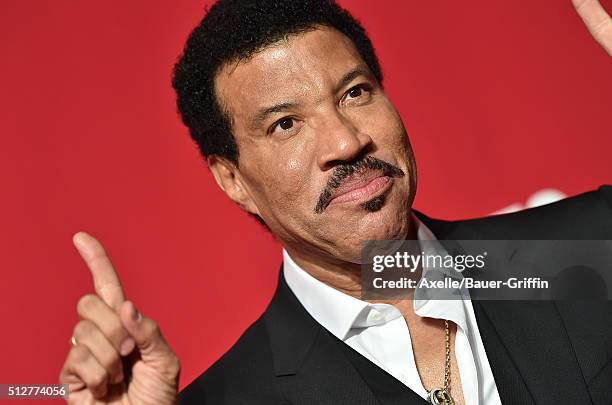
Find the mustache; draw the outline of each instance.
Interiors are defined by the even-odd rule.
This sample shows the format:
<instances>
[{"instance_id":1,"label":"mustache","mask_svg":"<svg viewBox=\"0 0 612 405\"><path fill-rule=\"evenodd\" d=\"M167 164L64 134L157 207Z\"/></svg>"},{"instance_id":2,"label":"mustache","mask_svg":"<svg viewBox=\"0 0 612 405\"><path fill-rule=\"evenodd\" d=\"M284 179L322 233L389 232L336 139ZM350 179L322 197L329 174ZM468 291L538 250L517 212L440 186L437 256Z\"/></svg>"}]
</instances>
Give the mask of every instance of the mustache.
<instances>
[{"instance_id":1,"label":"mustache","mask_svg":"<svg viewBox=\"0 0 612 405\"><path fill-rule=\"evenodd\" d=\"M406 173L398 167L369 155L358 160L348 163L336 166L327 184L321 193L314 210L318 214L322 213L331 201L335 190L342 185L343 181L354 173L368 169L380 171L386 176L393 177L404 177Z\"/></svg>"}]
</instances>

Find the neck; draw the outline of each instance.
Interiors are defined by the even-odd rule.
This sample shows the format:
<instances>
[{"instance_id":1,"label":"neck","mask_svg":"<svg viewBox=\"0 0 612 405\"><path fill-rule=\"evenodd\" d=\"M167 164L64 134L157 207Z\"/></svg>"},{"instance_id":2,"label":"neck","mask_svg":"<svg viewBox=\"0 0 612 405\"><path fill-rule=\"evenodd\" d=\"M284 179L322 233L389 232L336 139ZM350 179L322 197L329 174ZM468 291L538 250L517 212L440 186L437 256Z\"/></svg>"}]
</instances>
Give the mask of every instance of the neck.
<instances>
[{"instance_id":1,"label":"neck","mask_svg":"<svg viewBox=\"0 0 612 405\"><path fill-rule=\"evenodd\" d=\"M359 299L361 299L361 264L343 260L310 252L293 249L285 247L294 262L302 269L318 280L339 291ZM387 303L396 306L401 309L410 307L411 299L394 299L392 300L368 300L368 302L377 303ZM417 235L416 225L413 220L409 220L408 230L403 239L408 240L417 240Z\"/></svg>"}]
</instances>

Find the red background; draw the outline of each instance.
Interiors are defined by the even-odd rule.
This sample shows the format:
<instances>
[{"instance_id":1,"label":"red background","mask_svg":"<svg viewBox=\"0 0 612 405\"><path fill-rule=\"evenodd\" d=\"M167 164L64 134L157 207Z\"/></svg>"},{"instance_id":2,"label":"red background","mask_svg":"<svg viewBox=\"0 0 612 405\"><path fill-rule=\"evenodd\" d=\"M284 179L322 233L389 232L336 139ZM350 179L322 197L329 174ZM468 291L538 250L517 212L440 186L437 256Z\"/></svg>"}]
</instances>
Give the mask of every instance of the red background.
<instances>
[{"instance_id":1,"label":"red background","mask_svg":"<svg viewBox=\"0 0 612 405\"><path fill-rule=\"evenodd\" d=\"M281 258L279 245L219 191L177 115L170 83L171 69L189 32L203 16L203 1L130 1L86 2L59 0L51 2L9 0L0 5L0 95L0 239L1 265L0 296L0 383L55 383L69 345L78 297L92 290L90 275L70 241L75 231L86 230L103 241L121 276L127 293L143 313L157 320L183 363L182 388L229 348L247 326L261 314L273 291ZM612 182L611 149L612 74L610 57L593 41L569 1L436 1L374 2L362 0L342 3L368 28L383 65L388 93L403 117L419 163L419 189L415 206L430 215L446 218L462 218L486 214L523 201L539 189L554 188L571 195ZM612 1L605 0L606 9L612 9Z\"/></svg>"}]
</instances>

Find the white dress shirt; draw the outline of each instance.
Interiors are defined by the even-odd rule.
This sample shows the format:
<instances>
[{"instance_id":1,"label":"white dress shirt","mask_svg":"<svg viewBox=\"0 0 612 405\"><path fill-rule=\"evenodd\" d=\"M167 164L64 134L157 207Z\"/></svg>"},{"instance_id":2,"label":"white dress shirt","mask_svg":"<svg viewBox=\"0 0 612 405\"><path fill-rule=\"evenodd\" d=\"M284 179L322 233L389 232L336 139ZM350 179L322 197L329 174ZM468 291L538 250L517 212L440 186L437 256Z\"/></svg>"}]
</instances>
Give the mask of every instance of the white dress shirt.
<instances>
[{"instance_id":1,"label":"white dress shirt","mask_svg":"<svg viewBox=\"0 0 612 405\"><path fill-rule=\"evenodd\" d=\"M427 398L427 393L418 373L412 349L412 343L409 329L402 315L395 306L386 304L372 304L358 299L339 291L316 279L299 267L283 248L284 276L289 287L310 315L331 333L425 399ZM417 291L413 300L415 312L418 316L450 320L458 326L454 344L457 363L459 369L463 394L466 405L499 405L501 402L481 338L472 305L467 288L457 292L463 295L464 299L449 299L445 300L425 299ZM437 240L432 232L417 218L413 216L417 228L418 240ZM445 254L444 248L438 243L435 248L436 254ZM426 254L430 248L431 244L421 244ZM458 272L446 275L455 278L462 277ZM439 339L443 344L443 332L442 328ZM428 269L424 268L423 276L427 275Z\"/></svg>"}]
</instances>

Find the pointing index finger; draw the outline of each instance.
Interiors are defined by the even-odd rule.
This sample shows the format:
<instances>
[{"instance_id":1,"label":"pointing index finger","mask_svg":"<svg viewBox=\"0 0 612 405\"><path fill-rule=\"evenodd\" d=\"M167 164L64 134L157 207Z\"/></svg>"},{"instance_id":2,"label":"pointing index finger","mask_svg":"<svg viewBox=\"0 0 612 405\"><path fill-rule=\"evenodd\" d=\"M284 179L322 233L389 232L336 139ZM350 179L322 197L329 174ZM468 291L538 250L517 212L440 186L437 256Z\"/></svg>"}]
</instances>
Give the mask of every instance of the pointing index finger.
<instances>
[{"instance_id":1,"label":"pointing index finger","mask_svg":"<svg viewBox=\"0 0 612 405\"><path fill-rule=\"evenodd\" d=\"M590 32L597 42L612 56L612 21L598 0L572 0L573 5Z\"/></svg>"},{"instance_id":2,"label":"pointing index finger","mask_svg":"<svg viewBox=\"0 0 612 405\"><path fill-rule=\"evenodd\" d=\"M119 279L103 247L98 240L84 232L78 232L73 237L73 243L88 266L92 274L96 293L101 297L103 301L113 309L118 310L121 305L125 300L124 292Z\"/></svg>"}]
</instances>

